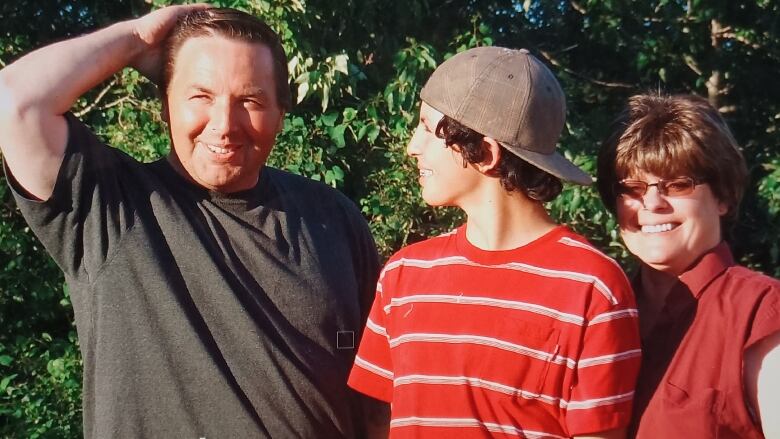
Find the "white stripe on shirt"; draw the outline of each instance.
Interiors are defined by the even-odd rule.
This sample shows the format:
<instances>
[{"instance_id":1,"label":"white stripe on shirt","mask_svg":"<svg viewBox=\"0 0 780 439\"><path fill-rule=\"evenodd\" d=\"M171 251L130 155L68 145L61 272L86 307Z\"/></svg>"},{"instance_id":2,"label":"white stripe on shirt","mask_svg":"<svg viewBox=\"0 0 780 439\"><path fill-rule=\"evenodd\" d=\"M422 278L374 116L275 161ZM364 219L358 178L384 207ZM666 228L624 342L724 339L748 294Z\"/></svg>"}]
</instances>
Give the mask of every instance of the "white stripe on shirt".
<instances>
[{"instance_id":1,"label":"white stripe on shirt","mask_svg":"<svg viewBox=\"0 0 780 439\"><path fill-rule=\"evenodd\" d=\"M366 327L374 332L379 335L383 336L387 338L388 334L385 328L378 324L372 321L369 316L366 323Z\"/></svg>"},{"instance_id":2,"label":"white stripe on shirt","mask_svg":"<svg viewBox=\"0 0 780 439\"><path fill-rule=\"evenodd\" d=\"M550 405L557 406L565 410L587 409L602 406L615 404L626 401L630 401L634 395L633 391L627 393L606 397L583 400L567 401L563 399L543 394L538 394L504 384L475 377L459 376L441 376L414 374L397 377L393 380L394 387L415 384L465 386L476 387L512 396L518 396L527 399L533 399Z\"/></svg>"},{"instance_id":3,"label":"white stripe on shirt","mask_svg":"<svg viewBox=\"0 0 780 439\"><path fill-rule=\"evenodd\" d=\"M626 351L614 354L600 356L580 359L578 363L578 368L583 368L588 367L620 361L631 358L641 356L641 349L634 349L632 350Z\"/></svg>"},{"instance_id":4,"label":"white stripe on shirt","mask_svg":"<svg viewBox=\"0 0 780 439\"><path fill-rule=\"evenodd\" d=\"M622 318L633 317L638 317L638 312L636 308L632 308L622 310L609 312L600 314L591 319L589 323L589 326L605 322Z\"/></svg>"},{"instance_id":5,"label":"white stripe on shirt","mask_svg":"<svg viewBox=\"0 0 780 439\"><path fill-rule=\"evenodd\" d=\"M384 270L385 273L402 266L406 266L426 269L440 266L453 265L464 265L482 268L497 269L505 269L523 272L540 276L566 279L591 284L598 291L613 305L618 303L617 299L608 287L602 280L595 276L588 274L576 272L559 270L554 270L517 262L512 262L503 264L489 265L479 264L461 256L452 256L443 258L430 260L410 259L402 258L387 264Z\"/></svg>"},{"instance_id":6,"label":"white stripe on shirt","mask_svg":"<svg viewBox=\"0 0 780 439\"><path fill-rule=\"evenodd\" d=\"M393 348L404 343L414 342L435 343L448 343L455 344L466 343L487 346L521 354L544 361L548 361L558 364L566 364L567 367L574 369L576 365L575 361L566 357L551 353L531 348L495 338L474 335L452 334L420 333L408 333L389 340L390 347Z\"/></svg>"},{"instance_id":7,"label":"white stripe on shirt","mask_svg":"<svg viewBox=\"0 0 780 439\"><path fill-rule=\"evenodd\" d=\"M392 380L393 378L393 372L380 367L363 359L359 355L355 357L354 364L368 371L385 378Z\"/></svg>"},{"instance_id":8,"label":"white stripe on shirt","mask_svg":"<svg viewBox=\"0 0 780 439\"><path fill-rule=\"evenodd\" d=\"M392 419L390 423L391 428L395 428L407 426L453 427L457 428L470 427L481 427L492 432L514 435L531 439L544 438L566 439L565 437L552 434L551 433L526 430L510 425L504 425L495 423L485 422L476 419L468 418L434 418L412 417Z\"/></svg>"},{"instance_id":9,"label":"white stripe on shirt","mask_svg":"<svg viewBox=\"0 0 780 439\"><path fill-rule=\"evenodd\" d=\"M589 251L600 256L605 260L609 262L617 268L622 273L624 278L626 282L630 284L630 282L624 271L617 261L602 252L593 246L576 240L565 236L560 238L558 242L567 245L574 247L581 248Z\"/></svg>"},{"instance_id":10,"label":"white stripe on shirt","mask_svg":"<svg viewBox=\"0 0 780 439\"><path fill-rule=\"evenodd\" d=\"M632 400L635 392L633 391L627 393L601 398L578 401L568 401L570 402L561 401L561 408L569 410L590 409L596 407L615 404Z\"/></svg>"},{"instance_id":11,"label":"white stripe on shirt","mask_svg":"<svg viewBox=\"0 0 780 439\"><path fill-rule=\"evenodd\" d=\"M392 298L390 304L384 307L384 313L389 313L391 308L403 305L409 303L442 303L472 305L489 306L527 311L553 318L560 321L580 325L584 324L584 319L580 316L563 312L536 304L518 301L514 301L485 297L458 295L436 294L418 294L409 296Z\"/></svg>"}]
</instances>

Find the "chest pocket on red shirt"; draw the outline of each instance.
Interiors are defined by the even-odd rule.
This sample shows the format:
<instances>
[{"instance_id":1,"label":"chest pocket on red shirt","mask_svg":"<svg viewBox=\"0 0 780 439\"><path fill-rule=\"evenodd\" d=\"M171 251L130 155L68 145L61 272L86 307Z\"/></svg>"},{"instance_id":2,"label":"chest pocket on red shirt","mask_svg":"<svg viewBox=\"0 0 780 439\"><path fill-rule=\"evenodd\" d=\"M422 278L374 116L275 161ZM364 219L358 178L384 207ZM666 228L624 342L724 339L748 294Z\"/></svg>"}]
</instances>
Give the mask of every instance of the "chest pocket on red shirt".
<instances>
[{"instance_id":1,"label":"chest pocket on red shirt","mask_svg":"<svg viewBox=\"0 0 780 439\"><path fill-rule=\"evenodd\" d=\"M643 418L641 427L649 427L653 432L653 437L715 438L722 401L722 393L716 389L712 388L702 389L690 394L682 388L670 382L667 382L660 387L662 393L657 403L664 407L658 412L664 414L664 419L647 419ZM640 427L640 437L642 432Z\"/></svg>"},{"instance_id":2,"label":"chest pocket on red shirt","mask_svg":"<svg viewBox=\"0 0 780 439\"><path fill-rule=\"evenodd\" d=\"M482 360L481 374L483 379L499 383L509 387L502 390L512 397L530 399L538 397L549 372L553 359L558 352L559 329L542 326L526 321L515 318L504 318L496 323L495 341L489 350L485 350Z\"/></svg>"}]
</instances>

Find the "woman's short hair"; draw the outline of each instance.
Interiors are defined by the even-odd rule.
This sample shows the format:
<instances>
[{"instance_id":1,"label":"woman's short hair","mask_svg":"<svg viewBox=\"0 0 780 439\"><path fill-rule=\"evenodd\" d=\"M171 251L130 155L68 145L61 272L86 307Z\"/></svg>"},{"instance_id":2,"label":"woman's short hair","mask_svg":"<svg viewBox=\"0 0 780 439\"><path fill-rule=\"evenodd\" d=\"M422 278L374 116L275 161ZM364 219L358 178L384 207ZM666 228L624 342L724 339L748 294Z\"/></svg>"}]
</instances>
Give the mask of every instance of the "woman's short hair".
<instances>
[{"instance_id":1,"label":"woman's short hair","mask_svg":"<svg viewBox=\"0 0 780 439\"><path fill-rule=\"evenodd\" d=\"M642 171L664 178L687 176L708 184L716 198L727 206L728 210L721 220L722 226L729 227L735 222L748 175L746 164L732 133L718 111L703 98L693 95L675 95L667 96L640 94L630 98L626 107L613 124L612 132L603 143L598 157L597 186L605 205L614 213L616 206L615 184Z\"/></svg>"},{"instance_id":2,"label":"woman's short hair","mask_svg":"<svg viewBox=\"0 0 780 439\"><path fill-rule=\"evenodd\" d=\"M542 202L550 201L559 195L562 189L562 183L560 179L518 157L502 146L501 157L498 164L492 171L499 178L503 188L510 192L518 190L530 199ZM444 139L447 146L453 148L463 156L463 167L473 164L481 163L485 158L485 151L482 141L485 136L463 125L452 118L445 115L438 124L435 131L438 137Z\"/></svg>"},{"instance_id":3,"label":"woman's short hair","mask_svg":"<svg viewBox=\"0 0 780 439\"><path fill-rule=\"evenodd\" d=\"M245 12L229 8L211 8L189 12L178 20L165 43L163 50L163 62L161 80L159 88L165 95L174 71L175 59L178 51L185 42L192 38L207 36L221 36L235 40L262 44L269 48L272 56L275 87L278 104L284 111L289 111L292 106L291 95L288 79L288 69L287 58L278 35L265 23L260 19Z\"/></svg>"}]
</instances>

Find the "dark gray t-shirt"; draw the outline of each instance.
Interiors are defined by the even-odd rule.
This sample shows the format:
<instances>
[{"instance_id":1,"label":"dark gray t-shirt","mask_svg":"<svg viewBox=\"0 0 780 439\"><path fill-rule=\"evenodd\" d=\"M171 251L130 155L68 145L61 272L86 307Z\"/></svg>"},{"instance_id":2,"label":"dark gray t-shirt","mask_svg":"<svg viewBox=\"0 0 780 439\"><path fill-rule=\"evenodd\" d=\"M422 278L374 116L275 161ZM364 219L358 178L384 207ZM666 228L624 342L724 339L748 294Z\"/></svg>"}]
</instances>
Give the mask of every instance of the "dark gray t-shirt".
<instances>
[{"instance_id":1,"label":"dark gray t-shirt","mask_svg":"<svg viewBox=\"0 0 780 439\"><path fill-rule=\"evenodd\" d=\"M345 196L322 184L266 166L255 188L227 196L194 186L177 174L165 160L143 164L102 143L76 118L69 116L69 143L52 198L44 202L29 201L17 185L15 195L23 215L65 274L71 294L84 364L84 433L86 438L254 438L317 438L362 437L365 399L345 385L373 295L379 264L371 235L361 214Z\"/></svg>"}]
</instances>

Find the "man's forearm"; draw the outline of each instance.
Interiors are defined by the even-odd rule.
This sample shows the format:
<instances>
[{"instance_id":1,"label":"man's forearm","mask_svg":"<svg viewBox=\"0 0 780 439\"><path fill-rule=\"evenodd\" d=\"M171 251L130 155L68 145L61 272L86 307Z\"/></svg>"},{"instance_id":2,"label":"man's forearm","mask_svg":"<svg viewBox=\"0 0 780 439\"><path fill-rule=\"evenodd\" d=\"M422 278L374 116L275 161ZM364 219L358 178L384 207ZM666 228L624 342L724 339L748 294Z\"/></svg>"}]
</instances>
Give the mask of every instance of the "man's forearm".
<instances>
[{"instance_id":1,"label":"man's forearm","mask_svg":"<svg viewBox=\"0 0 780 439\"><path fill-rule=\"evenodd\" d=\"M16 113L23 113L29 110L44 111L54 115L60 115L68 111L75 101L84 93L130 63L136 56L144 50L145 45L134 31L133 21L124 21L83 36L50 45L37 50L23 57L0 71L0 93L9 99L6 103L14 105Z\"/></svg>"},{"instance_id":2,"label":"man's forearm","mask_svg":"<svg viewBox=\"0 0 780 439\"><path fill-rule=\"evenodd\" d=\"M81 95L129 63L143 45L134 34L132 22L122 22L90 34L44 47L25 56L0 71L0 131L3 135L0 145L6 164L19 184L31 198L43 200L48 199L53 190L58 170L64 154L67 136L67 124L62 116Z\"/></svg>"},{"instance_id":3,"label":"man's forearm","mask_svg":"<svg viewBox=\"0 0 780 439\"><path fill-rule=\"evenodd\" d=\"M43 200L51 195L65 150L67 138L67 124L62 116L80 96L122 68L132 63L143 64L150 68L159 64L159 48L179 16L208 5L180 5L160 9L137 19L118 23L84 36L53 44L30 53L0 71L0 130L3 134L0 145L6 164L19 184L30 196Z\"/></svg>"}]
</instances>

